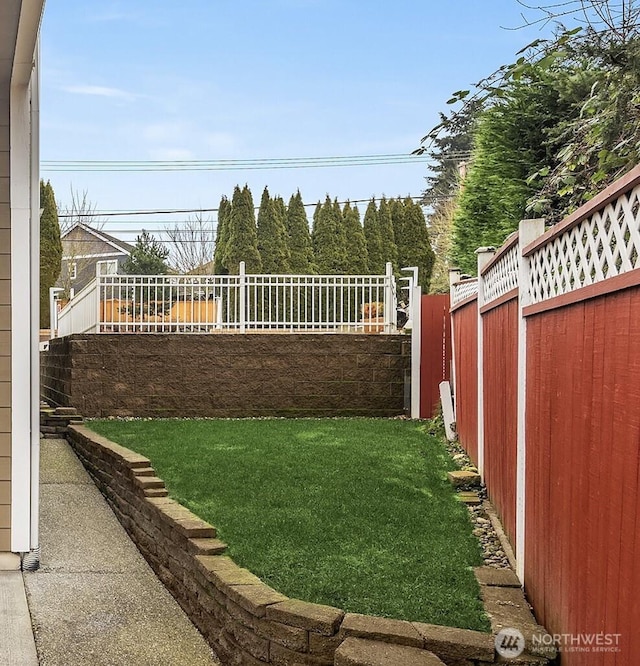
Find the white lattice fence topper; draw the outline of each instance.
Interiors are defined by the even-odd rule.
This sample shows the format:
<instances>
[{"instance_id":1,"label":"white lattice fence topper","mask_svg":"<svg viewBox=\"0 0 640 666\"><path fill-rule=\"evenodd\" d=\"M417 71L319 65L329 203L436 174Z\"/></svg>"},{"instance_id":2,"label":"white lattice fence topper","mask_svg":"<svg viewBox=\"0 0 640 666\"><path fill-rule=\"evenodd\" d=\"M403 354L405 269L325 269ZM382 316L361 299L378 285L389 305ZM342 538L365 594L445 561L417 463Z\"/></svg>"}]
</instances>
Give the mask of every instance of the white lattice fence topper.
<instances>
[{"instance_id":1,"label":"white lattice fence topper","mask_svg":"<svg viewBox=\"0 0 640 666\"><path fill-rule=\"evenodd\" d=\"M484 303L489 303L501 297L511 291L518 288L519 262L519 256L518 245L516 244L506 251L487 272L483 275L483 297Z\"/></svg>"},{"instance_id":2,"label":"white lattice fence topper","mask_svg":"<svg viewBox=\"0 0 640 666\"><path fill-rule=\"evenodd\" d=\"M450 304L453 306L461 302L467 298L478 293L478 282L476 277L458 282L453 285L452 303Z\"/></svg>"},{"instance_id":3,"label":"white lattice fence topper","mask_svg":"<svg viewBox=\"0 0 640 666\"><path fill-rule=\"evenodd\" d=\"M539 248L528 257L530 264L530 304L536 303L574 291L582 287L597 283L640 267L640 184L578 224Z\"/></svg>"}]
</instances>

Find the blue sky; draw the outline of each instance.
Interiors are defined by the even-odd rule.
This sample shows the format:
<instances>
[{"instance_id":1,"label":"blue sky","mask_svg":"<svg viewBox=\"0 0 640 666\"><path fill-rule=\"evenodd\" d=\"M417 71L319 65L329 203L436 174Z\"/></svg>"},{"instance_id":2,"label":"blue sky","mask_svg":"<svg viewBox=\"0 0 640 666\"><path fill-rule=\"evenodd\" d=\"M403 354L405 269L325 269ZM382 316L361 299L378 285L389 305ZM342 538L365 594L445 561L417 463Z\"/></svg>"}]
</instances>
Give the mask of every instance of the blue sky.
<instances>
[{"instance_id":1,"label":"blue sky","mask_svg":"<svg viewBox=\"0 0 640 666\"><path fill-rule=\"evenodd\" d=\"M42 30L41 160L189 160L275 158L410 153L435 123L451 92L466 87L509 61L522 46L541 35L539 29L505 30L522 24L522 7L514 0L188 0L107 0L97 3L80 0L47 0ZM235 183L248 183L258 201L264 185L286 199L299 188L306 202L312 203L328 194L339 199L421 194L427 165L417 164L285 170L143 173L62 173L43 170L42 177L50 179L60 204L70 203L70 189L85 191L99 210L117 210L216 207L222 194L231 195ZM181 220L185 215L149 218L109 222L106 228L127 239L138 229L163 227L163 220Z\"/></svg>"}]
</instances>

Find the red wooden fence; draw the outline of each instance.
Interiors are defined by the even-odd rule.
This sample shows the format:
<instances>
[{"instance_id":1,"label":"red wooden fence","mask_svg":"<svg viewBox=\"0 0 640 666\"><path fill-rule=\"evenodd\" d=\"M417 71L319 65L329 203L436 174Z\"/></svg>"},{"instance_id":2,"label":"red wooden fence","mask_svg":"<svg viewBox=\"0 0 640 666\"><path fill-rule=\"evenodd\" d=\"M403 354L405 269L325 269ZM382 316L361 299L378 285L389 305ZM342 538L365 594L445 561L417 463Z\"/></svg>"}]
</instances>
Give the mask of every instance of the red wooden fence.
<instances>
[{"instance_id":1,"label":"red wooden fence","mask_svg":"<svg viewBox=\"0 0 640 666\"><path fill-rule=\"evenodd\" d=\"M461 299L469 280L453 285L452 325L454 338L456 415L460 441L475 461L480 452L486 486L515 548L519 572L539 622L559 639L561 666L640 665L640 165L569 217L532 242L543 226L535 221L522 222L519 238L512 238L482 270L478 283L478 299ZM477 438L478 399L477 330L478 304L482 315L482 439ZM523 363L518 367L519 326L526 334ZM598 649L605 640L610 651ZM520 320L519 298L524 306Z\"/></svg>"},{"instance_id":2,"label":"red wooden fence","mask_svg":"<svg viewBox=\"0 0 640 666\"><path fill-rule=\"evenodd\" d=\"M452 310L452 322L455 358L454 364L455 370L454 387L456 424L459 441L476 465L478 461L477 392L477 329L478 323L477 298L468 299Z\"/></svg>"},{"instance_id":3,"label":"red wooden fence","mask_svg":"<svg viewBox=\"0 0 640 666\"><path fill-rule=\"evenodd\" d=\"M451 356L450 309L450 294L440 294L436 295L423 295L421 306L421 359L420 382L420 418L430 418L434 416L440 406L439 384L450 379Z\"/></svg>"},{"instance_id":4,"label":"red wooden fence","mask_svg":"<svg viewBox=\"0 0 640 666\"><path fill-rule=\"evenodd\" d=\"M484 474L489 496L502 519L503 525L513 547L515 547L516 529L516 481L518 354L518 300L517 296L487 311L482 315L483 327Z\"/></svg>"},{"instance_id":5,"label":"red wooden fence","mask_svg":"<svg viewBox=\"0 0 640 666\"><path fill-rule=\"evenodd\" d=\"M640 390L640 288L634 288L529 317L528 324L528 374L533 390L527 391L527 428L525 586L539 619L553 633L621 633L621 653L566 656L562 664L638 664L640 659Z\"/></svg>"}]
</instances>

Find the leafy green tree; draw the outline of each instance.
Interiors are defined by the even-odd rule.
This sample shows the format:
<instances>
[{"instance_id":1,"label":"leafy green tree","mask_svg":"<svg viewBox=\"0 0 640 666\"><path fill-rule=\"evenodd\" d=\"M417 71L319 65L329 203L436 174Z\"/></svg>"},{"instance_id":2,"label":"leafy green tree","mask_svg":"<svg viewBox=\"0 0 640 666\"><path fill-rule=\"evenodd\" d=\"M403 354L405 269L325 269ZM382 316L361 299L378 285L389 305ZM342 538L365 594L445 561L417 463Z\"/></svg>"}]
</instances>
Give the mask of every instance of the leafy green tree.
<instances>
[{"instance_id":1,"label":"leafy green tree","mask_svg":"<svg viewBox=\"0 0 640 666\"><path fill-rule=\"evenodd\" d=\"M270 197L267 186L263 192L257 220L257 239L261 260L263 272L269 274L281 274L288 273L290 269L290 254L287 239L287 234L282 211L279 203Z\"/></svg>"},{"instance_id":2,"label":"leafy green tree","mask_svg":"<svg viewBox=\"0 0 640 666\"><path fill-rule=\"evenodd\" d=\"M385 261L383 255L383 249L378 218L378 211L374 197L368 205L365 213L363 227L366 243L368 259L369 271L374 274L383 274L385 271Z\"/></svg>"},{"instance_id":3,"label":"leafy green tree","mask_svg":"<svg viewBox=\"0 0 640 666\"><path fill-rule=\"evenodd\" d=\"M395 237L390 207L385 197L383 197L380 202L378 213L378 223L381 241L382 253L382 257L385 263L391 261L394 273L398 275L399 264L398 249Z\"/></svg>"},{"instance_id":4,"label":"leafy green tree","mask_svg":"<svg viewBox=\"0 0 640 666\"><path fill-rule=\"evenodd\" d=\"M62 259L62 248L57 209L54 192L50 182L45 183L40 181L40 205L42 212L40 219L40 328L50 328L50 315L49 288L53 287L60 274Z\"/></svg>"},{"instance_id":5,"label":"leafy green tree","mask_svg":"<svg viewBox=\"0 0 640 666\"><path fill-rule=\"evenodd\" d=\"M600 33L590 29L570 39L559 49L556 45L547 56L549 60L548 73L558 94L560 110L547 134L544 145L551 157L542 167L530 174L527 181L536 190L527 205L527 211L556 222L583 204L640 162L640 39L638 22L633 25L615 26ZM537 72L545 68L543 57L531 65L528 71ZM639 18L639 8L635 7L635 20Z\"/></svg>"},{"instance_id":6,"label":"leafy green tree","mask_svg":"<svg viewBox=\"0 0 640 666\"><path fill-rule=\"evenodd\" d=\"M567 2L561 9L565 15L579 10L586 29L562 30L551 40L536 40L521 51L516 62L502 67L477 85L475 93L468 99L469 91L455 92L450 102L464 101L463 110L473 103L483 107L473 124L473 153L453 217L453 258L465 272L475 272L475 248L482 245L500 244L523 217L541 216L555 223L587 201L609 184L640 162L640 33L639 29L640 7L634 0L618 5L608 0ZM546 20L555 16L559 5L539 6ZM443 122L434 131L443 130Z\"/></svg>"},{"instance_id":7,"label":"leafy green tree","mask_svg":"<svg viewBox=\"0 0 640 666\"><path fill-rule=\"evenodd\" d=\"M369 272L368 255L364 231L360 219L360 215L357 206L351 207L350 202L347 201L342 212L343 221L347 251L348 273L356 275L364 275Z\"/></svg>"},{"instance_id":8,"label":"leafy green tree","mask_svg":"<svg viewBox=\"0 0 640 666\"><path fill-rule=\"evenodd\" d=\"M135 245L130 255L124 263L122 269L125 274L134 275L163 275L167 273L169 268L166 262L169 255L169 251L164 244L144 229L141 235L137 236Z\"/></svg>"},{"instance_id":9,"label":"leafy green tree","mask_svg":"<svg viewBox=\"0 0 640 666\"><path fill-rule=\"evenodd\" d=\"M427 153L434 162L426 179L427 186L423 194L423 204L435 212L441 204L448 202L457 195L460 182L460 174L470 159L474 140L474 130L483 105L480 100L472 99L457 112L450 116L440 113L440 123L426 136L422 138L422 143L427 142L429 147L423 145L413 153L420 154Z\"/></svg>"},{"instance_id":10,"label":"leafy green tree","mask_svg":"<svg viewBox=\"0 0 640 666\"><path fill-rule=\"evenodd\" d=\"M290 258L290 265L292 273L297 274L304 274L315 273L313 250L309 225L299 189L296 194L291 196L287 210L286 223L287 232L289 237Z\"/></svg>"},{"instance_id":11,"label":"leafy green tree","mask_svg":"<svg viewBox=\"0 0 640 666\"><path fill-rule=\"evenodd\" d=\"M226 196L222 196L218 209L218 215L216 241L214 253L214 274L229 274L226 258L228 247L230 227L231 203Z\"/></svg>"},{"instance_id":12,"label":"leafy green tree","mask_svg":"<svg viewBox=\"0 0 640 666\"><path fill-rule=\"evenodd\" d=\"M426 180L428 185L423 193L422 204L427 207L427 221L431 244L435 254L435 260L430 290L434 293L449 293L449 270L453 267L452 252L453 216L456 209L456 199L459 193L461 181L471 157L474 139L474 132L483 104L480 100L471 100L458 112L450 116L440 113L440 124L430 134L423 138L422 142L430 142L430 147L424 146L413 152L419 154L428 153L434 163Z\"/></svg>"},{"instance_id":13,"label":"leafy green tree","mask_svg":"<svg viewBox=\"0 0 640 666\"><path fill-rule=\"evenodd\" d=\"M253 201L251 193L247 185L241 190L239 186L235 187L232 200L232 207L229 224L229 240L227 246L226 257L227 267L231 274L238 274L240 261L245 261L246 273L261 273L263 268L259 251Z\"/></svg>"},{"instance_id":14,"label":"leafy green tree","mask_svg":"<svg viewBox=\"0 0 640 666\"><path fill-rule=\"evenodd\" d=\"M325 202L317 212L312 237L315 261L319 274L340 274L344 272L347 261L345 232L341 214L327 194Z\"/></svg>"}]
</instances>

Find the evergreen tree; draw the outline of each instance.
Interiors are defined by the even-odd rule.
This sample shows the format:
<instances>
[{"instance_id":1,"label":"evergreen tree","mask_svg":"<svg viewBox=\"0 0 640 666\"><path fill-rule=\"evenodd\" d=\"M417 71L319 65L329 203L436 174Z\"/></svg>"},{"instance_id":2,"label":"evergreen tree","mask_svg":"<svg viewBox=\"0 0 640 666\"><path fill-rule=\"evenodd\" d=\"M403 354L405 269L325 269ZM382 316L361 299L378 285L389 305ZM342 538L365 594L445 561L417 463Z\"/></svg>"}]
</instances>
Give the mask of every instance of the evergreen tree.
<instances>
[{"instance_id":1,"label":"evergreen tree","mask_svg":"<svg viewBox=\"0 0 640 666\"><path fill-rule=\"evenodd\" d=\"M396 242L390 207L385 197L383 197L380 203L378 214L378 225L381 241L382 255L383 261L392 263L394 273L398 274L399 264L398 250Z\"/></svg>"},{"instance_id":2,"label":"evergreen tree","mask_svg":"<svg viewBox=\"0 0 640 666\"><path fill-rule=\"evenodd\" d=\"M368 204L365 214L363 229L365 237L368 257L369 272L378 275L385 273L385 263L383 255L382 238L381 239L378 217L378 212L374 197Z\"/></svg>"},{"instance_id":3,"label":"evergreen tree","mask_svg":"<svg viewBox=\"0 0 640 666\"><path fill-rule=\"evenodd\" d=\"M449 293L450 288L449 279L449 272L452 265L451 257L452 245L452 221L456 204L454 199L442 200L429 216L428 221L430 242L435 254L435 260L429 292L439 294Z\"/></svg>"},{"instance_id":4,"label":"evergreen tree","mask_svg":"<svg viewBox=\"0 0 640 666\"><path fill-rule=\"evenodd\" d=\"M134 248L129 256L123 265L123 273L133 275L165 275L168 271L168 267L166 261L169 255L169 250L164 246L165 245L144 229L141 235L137 236Z\"/></svg>"},{"instance_id":5,"label":"evergreen tree","mask_svg":"<svg viewBox=\"0 0 640 666\"><path fill-rule=\"evenodd\" d=\"M360 220L360 216L357 206L351 207L350 203L348 200L342 212L346 241L348 264L348 268L347 273L357 275L364 275L369 272L368 259L368 254L366 244L366 240Z\"/></svg>"},{"instance_id":6,"label":"evergreen tree","mask_svg":"<svg viewBox=\"0 0 640 666\"><path fill-rule=\"evenodd\" d=\"M263 192L257 220L257 242L262 264L262 272L269 274L276 274L289 273L290 254L288 248L286 229L280 206L276 201L270 197L267 186Z\"/></svg>"},{"instance_id":7,"label":"evergreen tree","mask_svg":"<svg viewBox=\"0 0 640 666\"><path fill-rule=\"evenodd\" d=\"M322 204L319 200L315 208L312 220L312 237L314 233L315 235L315 231L317 224L317 222L320 216L322 208Z\"/></svg>"},{"instance_id":8,"label":"evergreen tree","mask_svg":"<svg viewBox=\"0 0 640 666\"><path fill-rule=\"evenodd\" d=\"M398 204L404 207L401 244L397 247L403 262L402 266L417 266L419 270L418 277L424 294L429 292L431 276L435 259L435 255L431 247L425 218L421 206L413 201L410 197L406 198Z\"/></svg>"},{"instance_id":9,"label":"evergreen tree","mask_svg":"<svg viewBox=\"0 0 640 666\"><path fill-rule=\"evenodd\" d=\"M296 194L291 196L287 211L286 222L286 226L289 238L290 258L290 262L291 272L295 274L307 274L315 272L312 243L309 229L309 225L299 189Z\"/></svg>"},{"instance_id":10,"label":"evergreen tree","mask_svg":"<svg viewBox=\"0 0 640 666\"><path fill-rule=\"evenodd\" d=\"M226 256L228 249L231 209L231 203L226 196L222 196L218 210L218 215L216 241L214 253L214 274L229 274Z\"/></svg>"},{"instance_id":11,"label":"evergreen tree","mask_svg":"<svg viewBox=\"0 0 640 666\"><path fill-rule=\"evenodd\" d=\"M403 249L406 244L403 239L404 229L403 230L404 223L405 207L401 198L397 196L397 198L389 200L388 205L391 216L392 225L394 237L398 253L398 263L400 268L407 265L405 256L403 254Z\"/></svg>"},{"instance_id":12,"label":"evergreen tree","mask_svg":"<svg viewBox=\"0 0 640 666\"><path fill-rule=\"evenodd\" d=\"M287 209L283 197L279 195L273 198L274 206L277 216L279 217L286 230L286 221Z\"/></svg>"},{"instance_id":13,"label":"evergreen tree","mask_svg":"<svg viewBox=\"0 0 640 666\"><path fill-rule=\"evenodd\" d=\"M49 180L46 184L41 180L40 185L40 206L43 210L40 219L40 328L50 328L50 315L49 288L53 287L60 274L62 257L62 248L59 224L54 192Z\"/></svg>"},{"instance_id":14,"label":"evergreen tree","mask_svg":"<svg viewBox=\"0 0 640 666\"><path fill-rule=\"evenodd\" d=\"M346 262L346 246L344 228L341 217L327 194L325 202L317 212L314 222L314 228L312 237L315 260L319 274L341 274L345 270Z\"/></svg>"},{"instance_id":15,"label":"evergreen tree","mask_svg":"<svg viewBox=\"0 0 640 666\"><path fill-rule=\"evenodd\" d=\"M262 273L262 264L258 247L257 232L252 194L246 184L242 190L237 185L234 190L229 226L229 238L227 246L226 257L227 268L231 274L238 274L240 261L245 261L246 273Z\"/></svg>"},{"instance_id":16,"label":"evergreen tree","mask_svg":"<svg viewBox=\"0 0 640 666\"><path fill-rule=\"evenodd\" d=\"M287 213L287 208L282 196L278 195L273 199L275 211L278 218L278 225L282 228L284 248L286 255L286 260L282 267L281 273L291 273L291 251L286 223Z\"/></svg>"}]
</instances>

